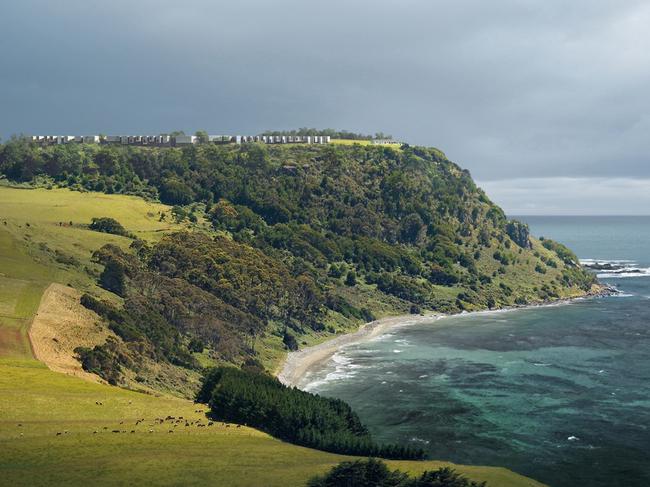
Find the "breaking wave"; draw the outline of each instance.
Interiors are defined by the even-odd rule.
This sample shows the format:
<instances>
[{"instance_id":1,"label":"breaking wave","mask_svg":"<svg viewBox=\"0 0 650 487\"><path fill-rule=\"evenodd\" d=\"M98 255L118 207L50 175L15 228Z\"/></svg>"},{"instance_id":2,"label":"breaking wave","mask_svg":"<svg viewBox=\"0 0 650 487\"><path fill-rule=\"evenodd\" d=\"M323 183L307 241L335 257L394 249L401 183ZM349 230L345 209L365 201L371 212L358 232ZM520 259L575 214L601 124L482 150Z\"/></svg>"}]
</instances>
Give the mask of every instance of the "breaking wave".
<instances>
[{"instance_id":1,"label":"breaking wave","mask_svg":"<svg viewBox=\"0 0 650 487\"><path fill-rule=\"evenodd\" d=\"M312 381L305 385L303 389L306 391L312 390L330 382L346 379L356 376L359 369L365 368L363 365L355 364L351 358L345 356L339 352L337 352L331 357L331 361L334 365L334 370L328 373L325 377Z\"/></svg>"},{"instance_id":2,"label":"breaking wave","mask_svg":"<svg viewBox=\"0 0 650 487\"><path fill-rule=\"evenodd\" d=\"M650 276L650 267L641 267L635 260L619 259L610 260L606 259L580 259L583 266L596 272L598 278L618 278L641 277L646 277Z\"/></svg>"}]
</instances>

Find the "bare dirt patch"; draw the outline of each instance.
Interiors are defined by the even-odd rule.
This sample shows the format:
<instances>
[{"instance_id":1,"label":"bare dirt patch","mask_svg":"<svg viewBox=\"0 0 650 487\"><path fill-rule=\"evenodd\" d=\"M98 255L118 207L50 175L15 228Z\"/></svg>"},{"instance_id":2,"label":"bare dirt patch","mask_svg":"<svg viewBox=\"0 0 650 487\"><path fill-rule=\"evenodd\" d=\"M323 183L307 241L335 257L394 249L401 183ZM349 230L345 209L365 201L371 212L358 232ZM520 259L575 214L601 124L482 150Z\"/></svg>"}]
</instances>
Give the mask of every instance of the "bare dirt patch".
<instances>
[{"instance_id":1,"label":"bare dirt patch","mask_svg":"<svg viewBox=\"0 0 650 487\"><path fill-rule=\"evenodd\" d=\"M29 334L35 357L46 364L51 370L95 382L104 383L102 379L96 375L84 371L75 356L74 349L80 346L92 348L96 345L104 343L110 332L103 327L98 316L80 304L80 293L75 289L53 282L44 292L37 312L32 323Z\"/></svg>"}]
</instances>

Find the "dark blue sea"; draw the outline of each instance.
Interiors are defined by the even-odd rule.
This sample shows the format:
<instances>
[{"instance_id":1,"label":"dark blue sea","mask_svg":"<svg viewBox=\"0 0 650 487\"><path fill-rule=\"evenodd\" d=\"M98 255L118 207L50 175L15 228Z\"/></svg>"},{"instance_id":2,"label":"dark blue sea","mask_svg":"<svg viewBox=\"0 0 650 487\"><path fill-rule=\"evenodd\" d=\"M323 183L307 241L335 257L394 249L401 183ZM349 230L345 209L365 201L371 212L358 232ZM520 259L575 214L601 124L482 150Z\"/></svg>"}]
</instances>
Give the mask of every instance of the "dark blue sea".
<instances>
[{"instance_id":1,"label":"dark blue sea","mask_svg":"<svg viewBox=\"0 0 650 487\"><path fill-rule=\"evenodd\" d=\"M373 340L345 348L308 377L307 389L325 395L341 398L350 403L379 440L407 443L425 448L432 458L462 463L504 466L553 486L610 486L650 487L650 217L535 217L517 217L529 224L534 235L552 238L570 246L585 263L606 268L596 271L602 280L620 289L618 296L586 299L553 306L450 317L431 322L398 327Z\"/></svg>"}]
</instances>

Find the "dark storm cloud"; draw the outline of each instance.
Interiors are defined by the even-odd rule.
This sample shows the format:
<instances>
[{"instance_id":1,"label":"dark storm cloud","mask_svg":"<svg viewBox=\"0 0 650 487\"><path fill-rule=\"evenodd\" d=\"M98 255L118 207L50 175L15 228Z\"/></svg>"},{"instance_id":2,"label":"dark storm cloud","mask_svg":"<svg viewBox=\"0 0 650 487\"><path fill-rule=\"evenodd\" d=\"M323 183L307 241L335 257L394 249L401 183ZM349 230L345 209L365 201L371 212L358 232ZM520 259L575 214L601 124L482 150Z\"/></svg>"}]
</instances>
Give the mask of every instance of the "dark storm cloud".
<instances>
[{"instance_id":1,"label":"dark storm cloud","mask_svg":"<svg viewBox=\"0 0 650 487\"><path fill-rule=\"evenodd\" d=\"M45 1L23 0L5 3L0 16L0 133L108 133L206 129L214 133L254 133L269 128L330 127L369 132L381 130L413 143L437 146L483 181L538 177L650 177L650 136L650 4L642 1L555 0L465 1L404 0L384 1L198 1Z\"/></svg>"}]
</instances>

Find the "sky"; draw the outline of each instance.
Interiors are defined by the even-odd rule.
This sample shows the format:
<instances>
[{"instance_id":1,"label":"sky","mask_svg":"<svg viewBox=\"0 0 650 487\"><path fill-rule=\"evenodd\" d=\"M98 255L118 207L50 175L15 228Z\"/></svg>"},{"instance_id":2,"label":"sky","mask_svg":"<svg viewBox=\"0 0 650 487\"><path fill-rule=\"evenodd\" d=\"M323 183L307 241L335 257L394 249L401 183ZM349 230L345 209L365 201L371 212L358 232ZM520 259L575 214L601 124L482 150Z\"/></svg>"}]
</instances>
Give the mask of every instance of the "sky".
<instances>
[{"instance_id":1,"label":"sky","mask_svg":"<svg viewBox=\"0 0 650 487\"><path fill-rule=\"evenodd\" d=\"M511 214L650 214L650 2L629 0L357 0L318 2L306 0L171 1L165 0L24 0L4 2L0 19L0 135L5 139L12 134L156 133L173 131L254 134L266 130L305 127L334 128L367 133L381 131L412 144L436 146L470 172L491 198Z\"/></svg>"}]
</instances>

